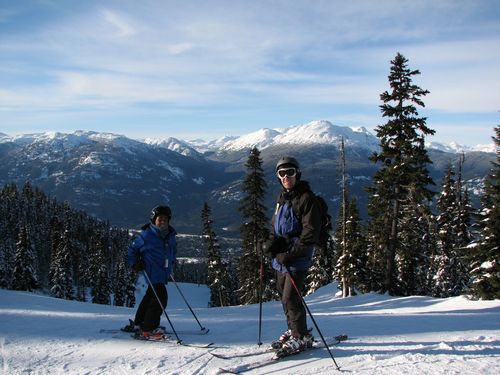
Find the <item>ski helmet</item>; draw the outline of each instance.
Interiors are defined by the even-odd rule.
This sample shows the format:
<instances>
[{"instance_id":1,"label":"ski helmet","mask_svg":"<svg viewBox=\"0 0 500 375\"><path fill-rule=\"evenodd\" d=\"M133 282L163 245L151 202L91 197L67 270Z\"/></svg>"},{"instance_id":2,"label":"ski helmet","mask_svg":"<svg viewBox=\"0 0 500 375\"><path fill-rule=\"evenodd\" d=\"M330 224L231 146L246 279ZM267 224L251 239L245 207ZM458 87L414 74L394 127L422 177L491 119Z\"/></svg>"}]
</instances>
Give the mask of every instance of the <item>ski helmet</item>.
<instances>
[{"instance_id":1,"label":"ski helmet","mask_svg":"<svg viewBox=\"0 0 500 375\"><path fill-rule=\"evenodd\" d=\"M157 216L162 215L168 216L169 222L172 216L172 215L170 207L166 206L157 206L153 208L151 212L151 221L154 225Z\"/></svg>"},{"instance_id":2,"label":"ski helmet","mask_svg":"<svg viewBox=\"0 0 500 375\"><path fill-rule=\"evenodd\" d=\"M288 166L295 167L297 171L297 180L299 180L301 176L300 165L298 161L294 157L286 156L282 156L278 161L276 165L276 172L283 166Z\"/></svg>"}]
</instances>

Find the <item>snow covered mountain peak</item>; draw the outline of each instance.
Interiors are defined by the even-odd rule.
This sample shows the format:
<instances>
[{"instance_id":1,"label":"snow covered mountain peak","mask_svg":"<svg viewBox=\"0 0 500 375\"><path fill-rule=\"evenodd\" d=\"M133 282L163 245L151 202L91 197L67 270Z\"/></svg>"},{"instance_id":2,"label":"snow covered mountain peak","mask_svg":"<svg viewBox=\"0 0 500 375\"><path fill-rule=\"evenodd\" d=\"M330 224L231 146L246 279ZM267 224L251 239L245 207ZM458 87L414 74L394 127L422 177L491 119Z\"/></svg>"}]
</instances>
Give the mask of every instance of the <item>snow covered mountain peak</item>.
<instances>
[{"instance_id":1,"label":"snow covered mountain peak","mask_svg":"<svg viewBox=\"0 0 500 375\"><path fill-rule=\"evenodd\" d=\"M449 144L445 144L437 142L429 141L431 142L426 142L426 147L430 149L435 149L446 152L455 153L475 151L491 153L496 153L496 147L494 143L486 144L479 144L472 147L456 143L457 142L450 142Z\"/></svg>"},{"instance_id":2,"label":"snow covered mountain peak","mask_svg":"<svg viewBox=\"0 0 500 375\"><path fill-rule=\"evenodd\" d=\"M261 150L266 148L274 144L275 138L281 134L279 131L267 128L263 128L255 132L250 133L237 138L226 143L223 149L232 151L256 147Z\"/></svg>"},{"instance_id":3,"label":"snow covered mountain peak","mask_svg":"<svg viewBox=\"0 0 500 375\"><path fill-rule=\"evenodd\" d=\"M378 140L363 127L353 128L334 125L328 121L322 120L318 120L304 124L296 125L283 129L270 129L264 128L252 133L247 134L225 143L221 148L223 151L233 151L256 147L261 150L271 146L291 144L298 145L327 144L332 144L339 143L343 136L346 144L361 146L374 150L378 148Z\"/></svg>"},{"instance_id":4,"label":"snow covered mountain peak","mask_svg":"<svg viewBox=\"0 0 500 375\"><path fill-rule=\"evenodd\" d=\"M185 156L196 157L200 157L199 152L194 149L190 144L186 142L172 137L166 139L148 138L144 139L144 143L155 146L163 148L176 152Z\"/></svg>"},{"instance_id":5,"label":"snow covered mountain peak","mask_svg":"<svg viewBox=\"0 0 500 375\"><path fill-rule=\"evenodd\" d=\"M65 133L50 131L41 133L25 134L9 137L8 135L0 136L0 142L11 142L22 145L25 144L37 144L56 145L66 150L70 150L80 146L92 143L99 143L107 145L111 145L127 149L132 149L141 145L141 142L128 138L122 135L102 132L77 130L72 133Z\"/></svg>"}]
</instances>

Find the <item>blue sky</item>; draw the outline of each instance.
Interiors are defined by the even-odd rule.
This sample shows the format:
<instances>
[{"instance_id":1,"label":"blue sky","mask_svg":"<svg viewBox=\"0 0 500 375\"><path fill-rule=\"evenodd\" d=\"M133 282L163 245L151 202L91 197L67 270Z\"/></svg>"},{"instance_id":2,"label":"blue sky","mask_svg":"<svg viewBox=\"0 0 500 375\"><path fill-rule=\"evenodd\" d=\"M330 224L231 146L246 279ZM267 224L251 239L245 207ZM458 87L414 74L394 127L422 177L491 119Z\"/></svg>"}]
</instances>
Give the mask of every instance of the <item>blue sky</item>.
<instances>
[{"instance_id":1,"label":"blue sky","mask_svg":"<svg viewBox=\"0 0 500 375\"><path fill-rule=\"evenodd\" d=\"M341 126L363 126L371 130L385 121L381 116L379 95L389 88L387 79L391 61L398 51L409 59L409 68L421 70L414 82L431 93L424 98L426 106L418 111L437 134L428 140L447 143L453 141L471 146L490 143L494 127L500 123L500 1L467 0L373 1L272 0L264 1L117 0L101 1L0 0L0 131L10 135L50 131L94 130L122 134L135 138L171 136L186 140L198 138L209 140L228 135L241 135L263 128L282 128L317 120L326 120Z\"/></svg>"}]
</instances>

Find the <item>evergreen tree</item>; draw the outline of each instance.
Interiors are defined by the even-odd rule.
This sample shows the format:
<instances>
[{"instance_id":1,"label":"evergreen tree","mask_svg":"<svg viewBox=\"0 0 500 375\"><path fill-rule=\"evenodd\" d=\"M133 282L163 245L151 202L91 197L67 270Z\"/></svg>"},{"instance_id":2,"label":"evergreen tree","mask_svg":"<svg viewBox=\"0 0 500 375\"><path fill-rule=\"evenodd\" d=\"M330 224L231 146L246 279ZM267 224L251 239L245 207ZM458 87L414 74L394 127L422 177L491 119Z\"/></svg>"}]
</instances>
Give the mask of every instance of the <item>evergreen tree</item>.
<instances>
[{"instance_id":1,"label":"evergreen tree","mask_svg":"<svg viewBox=\"0 0 500 375\"><path fill-rule=\"evenodd\" d=\"M109 268L105 254L107 247L107 242L102 232L98 230L97 237L93 240L95 241L92 247L92 251L93 257L91 265L93 278L92 281L92 303L101 304L110 304L110 298L111 288L109 274Z\"/></svg>"},{"instance_id":2,"label":"evergreen tree","mask_svg":"<svg viewBox=\"0 0 500 375\"><path fill-rule=\"evenodd\" d=\"M399 295L424 295L429 293L428 285L429 269L432 258L433 244L432 229L434 218L430 210L429 205L421 202L413 193L413 189L410 186L408 198L401 206L402 210L400 221L400 228L399 236L400 250L396 256L397 271L396 276L396 287Z\"/></svg>"},{"instance_id":3,"label":"evergreen tree","mask_svg":"<svg viewBox=\"0 0 500 375\"><path fill-rule=\"evenodd\" d=\"M17 250L17 244L19 240L19 229L22 221L24 220L19 213L24 212L21 206L21 198L18 190L16 184L8 184L3 187L0 193L0 287L13 288L13 284L15 261Z\"/></svg>"},{"instance_id":4,"label":"evergreen tree","mask_svg":"<svg viewBox=\"0 0 500 375\"><path fill-rule=\"evenodd\" d=\"M315 246L315 249L313 263L306 278L306 285L307 295L312 293L319 289L319 288L328 284L332 281L332 252L333 254L332 245L332 240L330 237L325 246Z\"/></svg>"},{"instance_id":5,"label":"evergreen tree","mask_svg":"<svg viewBox=\"0 0 500 375\"><path fill-rule=\"evenodd\" d=\"M433 183L426 166L431 163L426 151L424 143L426 135L431 135L435 132L426 126L426 117L419 117L417 106L425 107L421 98L429 92L413 84L412 77L421 73L417 70L410 70L407 66L408 60L402 55L398 53L392 62L388 79L392 91L386 91L379 96L384 103L380 106L383 117L389 118L387 123L377 127L376 134L380 141L381 153L375 153L370 157L371 161L381 164L381 168L375 173L373 186L367 189L371 196L368 212L374 221L370 228L377 232L370 235L371 239L377 241L371 245L372 249L384 253L378 257L384 263L377 265L384 276L380 289L391 294L401 293L397 288L398 271L396 261L396 255L408 257L400 253L404 250L401 246L401 222L403 213L412 214L409 210L404 211L402 205L431 199L433 194L427 187ZM409 200L410 190L412 196Z\"/></svg>"},{"instance_id":6,"label":"evergreen tree","mask_svg":"<svg viewBox=\"0 0 500 375\"><path fill-rule=\"evenodd\" d=\"M482 203L481 218L479 225L481 229L480 238L474 251L472 261L472 285L470 293L474 298L485 299L500 299L500 181L500 124L495 129L495 136L493 137L496 147L497 158L485 183L485 189L482 198Z\"/></svg>"},{"instance_id":7,"label":"evergreen tree","mask_svg":"<svg viewBox=\"0 0 500 375\"><path fill-rule=\"evenodd\" d=\"M229 277L226 266L222 261L217 237L212 227L211 210L207 203L205 201L201 214L203 229L203 233L202 233L207 249L207 262L208 266L207 277L207 283L211 292L210 306L226 306L230 305L230 294L231 294L228 283Z\"/></svg>"},{"instance_id":8,"label":"evergreen tree","mask_svg":"<svg viewBox=\"0 0 500 375\"><path fill-rule=\"evenodd\" d=\"M260 151L254 147L251 151L248 159L245 165L248 173L243 182L243 188L244 195L239 208L243 215L245 222L240 228L242 239L243 254L239 260L238 269L238 276L240 287L238 291L240 300L242 304L248 304L257 303L261 297L265 300L272 298L264 292L264 296L260 296L260 280L261 258L268 265L267 257L262 257L262 242L269 237L268 222L265 212L264 200L266 184L262 167L262 161L260 157ZM270 283L266 283L266 291L273 289ZM262 269L270 271L270 267L268 266Z\"/></svg>"},{"instance_id":9,"label":"evergreen tree","mask_svg":"<svg viewBox=\"0 0 500 375\"><path fill-rule=\"evenodd\" d=\"M57 298L68 299L73 299L73 285L71 261L72 249L70 234L67 228L62 234L60 239L56 244L56 248L52 259L50 281L51 288L50 290L52 295Z\"/></svg>"},{"instance_id":10,"label":"evergreen tree","mask_svg":"<svg viewBox=\"0 0 500 375\"><path fill-rule=\"evenodd\" d=\"M135 278L131 269L127 265L127 261L125 252L121 258L117 265L114 280L114 288L113 293L114 297L113 302L114 305L119 306L133 307L135 303Z\"/></svg>"},{"instance_id":11,"label":"evergreen tree","mask_svg":"<svg viewBox=\"0 0 500 375\"><path fill-rule=\"evenodd\" d=\"M108 276L108 299L111 286L115 287L117 282L116 275L123 249L123 243L128 243L128 231L118 230L110 227L109 223L97 220L80 211L74 210L66 203L61 204L54 199L50 199L40 190L27 181L19 193L15 184L5 185L0 191L0 286L10 288L25 288L27 284L31 288L47 288L61 298L75 298L85 302L88 287L92 287L97 285L99 267L97 266L96 233L108 233L100 239L105 241L101 260L108 272L100 274Z\"/></svg>"},{"instance_id":12,"label":"evergreen tree","mask_svg":"<svg viewBox=\"0 0 500 375\"><path fill-rule=\"evenodd\" d=\"M455 174L452 167L449 166L443 182L443 190L437 202L437 207L440 215L436 218L438 234L438 242L436 258L434 262L437 269L434 278L435 286L432 294L438 297L446 297L459 295L465 287L468 281L467 270L464 264L461 249L463 245L463 234L464 229L460 225L463 218L461 214L462 206L460 190L462 185L456 182L454 178Z\"/></svg>"},{"instance_id":13,"label":"evergreen tree","mask_svg":"<svg viewBox=\"0 0 500 375\"><path fill-rule=\"evenodd\" d=\"M343 238L340 244L340 248L341 254L337 260L335 268L336 276L342 282L343 297L355 295L355 290L362 290L367 288L364 285L366 277L367 271L365 267L367 261L366 248L366 242L363 234L363 230L360 222L360 218L356 200L352 198L352 201L347 203L346 212L346 218L345 223L340 223L338 231L344 232L342 236Z\"/></svg>"},{"instance_id":14,"label":"evergreen tree","mask_svg":"<svg viewBox=\"0 0 500 375\"><path fill-rule=\"evenodd\" d=\"M38 287L38 284L35 272L35 259L34 250L31 243L30 233L28 231L25 224L20 229L18 242L16 244L16 250L14 264L12 287L15 290L19 290L32 291Z\"/></svg>"},{"instance_id":15,"label":"evergreen tree","mask_svg":"<svg viewBox=\"0 0 500 375\"><path fill-rule=\"evenodd\" d=\"M362 283L366 287L367 291L374 291L381 292L384 278L384 258L385 260L384 244L387 243L387 233L380 230L382 224L387 222L385 219L378 217L372 217L368 224L366 241L367 239L367 245L366 249L367 257L367 261L366 268L370 270L370 272L366 276ZM371 210L375 213L374 205L372 200Z\"/></svg>"},{"instance_id":16,"label":"evergreen tree","mask_svg":"<svg viewBox=\"0 0 500 375\"><path fill-rule=\"evenodd\" d=\"M456 188L458 205L457 210L458 210L457 217L457 239L456 244L458 248L463 249L471 243L472 239L472 235L470 230L471 226L471 218L473 210L472 207L467 189L463 182L462 173L466 155L462 154L459 163L458 173L457 177ZM465 256L464 251L461 251L461 256Z\"/></svg>"}]
</instances>

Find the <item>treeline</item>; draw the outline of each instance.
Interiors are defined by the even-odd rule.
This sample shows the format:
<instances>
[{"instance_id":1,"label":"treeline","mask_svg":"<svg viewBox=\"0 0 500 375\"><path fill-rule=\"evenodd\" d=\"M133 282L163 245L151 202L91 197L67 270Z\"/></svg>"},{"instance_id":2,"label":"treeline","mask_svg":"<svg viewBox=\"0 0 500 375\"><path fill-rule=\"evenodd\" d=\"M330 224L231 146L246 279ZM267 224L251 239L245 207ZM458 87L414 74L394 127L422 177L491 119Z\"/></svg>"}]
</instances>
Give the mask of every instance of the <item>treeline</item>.
<instances>
[{"instance_id":1,"label":"treeline","mask_svg":"<svg viewBox=\"0 0 500 375\"><path fill-rule=\"evenodd\" d=\"M84 212L72 209L69 205L50 198L27 181L20 191L15 184L5 185L0 192L0 287L18 290L32 291L36 289L46 289L52 295L59 298L122 306L134 306L135 276L126 265L126 254L129 237L127 230L111 227L109 223L92 218Z\"/></svg>"}]
</instances>

